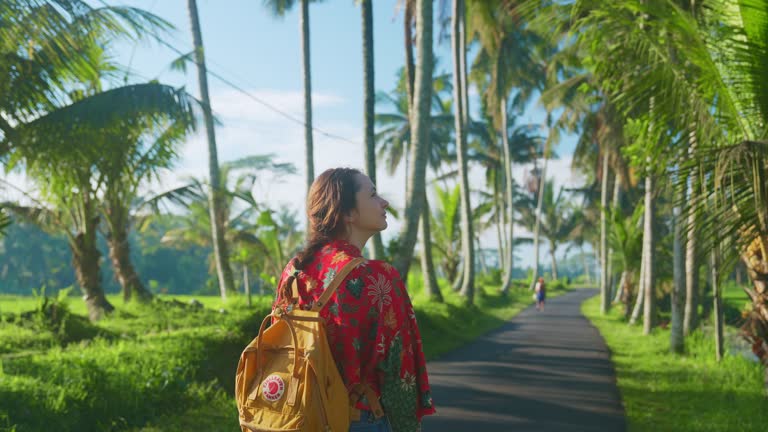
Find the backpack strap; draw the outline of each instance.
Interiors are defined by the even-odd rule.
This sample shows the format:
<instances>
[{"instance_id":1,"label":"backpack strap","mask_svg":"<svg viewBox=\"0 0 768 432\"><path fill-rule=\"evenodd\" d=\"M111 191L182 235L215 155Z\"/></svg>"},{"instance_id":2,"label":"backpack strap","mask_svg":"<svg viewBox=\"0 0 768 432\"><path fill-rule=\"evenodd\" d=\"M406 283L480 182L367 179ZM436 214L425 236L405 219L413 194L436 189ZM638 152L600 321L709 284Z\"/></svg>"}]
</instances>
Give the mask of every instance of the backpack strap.
<instances>
[{"instance_id":1,"label":"backpack strap","mask_svg":"<svg viewBox=\"0 0 768 432\"><path fill-rule=\"evenodd\" d=\"M299 301L298 279L298 274L295 274L291 286L292 295L291 298L291 304L295 306L298 305Z\"/></svg>"},{"instance_id":2,"label":"backpack strap","mask_svg":"<svg viewBox=\"0 0 768 432\"><path fill-rule=\"evenodd\" d=\"M366 259L359 257L354 259L349 262L339 271L318 300L313 306L311 310L315 312L320 312L345 278L354 268Z\"/></svg>"}]
</instances>

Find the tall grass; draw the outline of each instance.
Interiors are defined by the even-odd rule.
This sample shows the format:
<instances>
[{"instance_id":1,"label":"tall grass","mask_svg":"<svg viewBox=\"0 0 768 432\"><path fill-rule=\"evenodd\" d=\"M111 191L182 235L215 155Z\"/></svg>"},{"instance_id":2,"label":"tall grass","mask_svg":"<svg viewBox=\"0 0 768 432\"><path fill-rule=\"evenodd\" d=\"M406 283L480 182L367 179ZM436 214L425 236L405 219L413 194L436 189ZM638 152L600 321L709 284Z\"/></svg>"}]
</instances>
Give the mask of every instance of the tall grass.
<instances>
[{"instance_id":1,"label":"tall grass","mask_svg":"<svg viewBox=\"0 0 768 432\"><path fill-rule=\"evenodd\" d=\"M606 317L599 314L599 298L593 298L582 304L582 311L600 331L612 353L612 358L617 374L617 381L626 410L629 431L751 431L766 430L768 423L768 406L763 387L763 368L739 351L730 350L719 364L715 358L714 339L706 328L686 337L685 354L680 356L670 353L670 330L657 328L648 336L642 336L642 326L629 326L615 307Z\"/></svg>"}]
</instances>

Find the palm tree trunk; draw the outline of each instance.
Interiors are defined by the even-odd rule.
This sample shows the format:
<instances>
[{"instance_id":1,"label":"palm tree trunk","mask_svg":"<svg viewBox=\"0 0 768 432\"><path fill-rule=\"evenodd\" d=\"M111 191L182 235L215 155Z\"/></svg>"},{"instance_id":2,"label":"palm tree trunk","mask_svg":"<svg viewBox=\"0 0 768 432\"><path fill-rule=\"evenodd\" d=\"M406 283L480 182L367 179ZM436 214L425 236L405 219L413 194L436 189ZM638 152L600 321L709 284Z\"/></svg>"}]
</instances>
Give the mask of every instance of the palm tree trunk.
<instances>
[{"instance_id":1,"label":"palm tree trunk","mask_svg":"<svg viewBox=\"0 0 768 432\"><path fill-rule=\"evenodd\" d=\"M613 292L616 279L616 275L613 274L614 251L610 245L608 247L608 257L607 272L609 279L609 284L607 290L608 295L610 299ZM614 186L612 202L612 208L616 209L620 208L621 190L621 183L620 178L617 172L614 178Z\"/></svg>"},{"instance_id":2,"label":"palm tree trunk","mask_svg":"<svg viewBox=\"0 0 768 432\"><path fill-rule=\"evenodd\" d=\"M628 273L626 270L621 273L621 276L617 287L615 296L613 302L616 303L620 302L625 289L625 285L627 282Z\"/></svg>"},{"instance_id":3,"label":"palm tree trunk","mask_svg":"<svg viewBox=\"0 0 768 432\"><path fill-rule=\"evenodd\" d=\"M459 51L461 72L462 92L461 91L464 122L465 128L468 128L470 116L469 113L469 97L468 99L469 87L467 57L467 43L469 38L467 34L467 23L466 0L462 0L461 9L461 48Z\"/></svg>"},{"instance_id":4,"label":"palm tree trunk","mask_svg":"<svg viewBox=\"0 0 768 432\"><path fill-rule=\"evenodd\" d=\"M73 264L77 281L82 291L89 315L90 321L96 321L115 309L107 300L101 285L101 275L99 262L101 253L98 249L96 239L98 217L86 217L83 228L70 243L70 248L73 254Z\"/></svg>"},{"instance_id":5,"label":"palm tree trunk","mask_svg":"<svg viewBox=\"0 0 768 432\"><path fill-rule=\"evenodd\" d=\"M697 257L697 249L696 228L697 218L696 211L694 207L695 193L693 188L689 187L689 202L691 206L688 213L688 226L685 259L685 278L686 294L683 326L685 335L689 335L698 327L698 313L699 267Z\"/></svg>"},{"instance_id":6,"label":"palm tree trunk","mask_svg":"<svg viewBox=\"0 0 768 432\"><path fill-rule=\"evenodd\" d=\"M671 298L671 322L670 341L671 351L678 354L684 353L684 334L683 329L684 307L685 288L684 271L684 264L682 248L682 224L680 207L673 207L673 231L674 235L673 244L673 288Z\"/></svg>"},{"instance_id":7,"label":"palm tree trunk","mask_svg":"<svg viewBox=\"0 0 768 432\"><path fill-rule=\"evenodd\" d=\"M724 351L724 346L723 323L724 318L723 314L721 293L719 281L719 265L720 267L718 246L715 246L711 252L711 277L713 300L714 324L716 347L716 359L719 363L722 359Z\"/></svg>"},{"instance_id":8,"label":"palm tree trunk","mask_svg":"<svg viewBox=\"0 0 768 432\"><path fill-rule=\"evenodd\" d=\"M126 228L111 229L108 237L109 255L112 262L116 277L122 288L124 301L129 302L135 293L140 302L146 302L151 300L153 296L146 288L139 278L132 263L130 256L130 246Z\"/></svg>"},{"instance_id":9,"label":"palm tree trunk","mask_svg":"<svg viewBox=\"0 0 768 432\"><path fill-rule=\"evenodd\" d=\"M363 52L364 68L363 72L364 88L364 117L363 121L365 134L365 149L366 173L373 183L376 184L376 161L374 131L374 106L375 102L374 83L374 56L373 33L372 0L361 0L361 6L363 41ZM376 233L373 237L372 259L382 259L384 256L384 250L382 240L380 233Z\"/></svg>"},{"instance_id":10,"label":"palm tree trunk","mask_svg":"<svg viewBox=\"0 0 768 432\"><path fill-rule=\"evenodd\" d=\"M468 176L466 121L464 92L466 83L462 81L462 51L466 51L464 32L464 0L453 0L452 36L454 83L454 100L455 110L454 115L456 131L458 167L460 180L461 218L461 233L462 257L464 264L463 278L460 293L471 304L474 300L474 238Z\"/></svg>"},{"instance_id":11,"label":"palm tree trunk","mask_svg":"<svg viewBox=\"0 0 768 432\"><path fill-rule=\"evenodd\" d=\"M603 151L601 191L601 206L602 210L600 216L600 264L601 268L600 285L601 313L606 314L610 306L610 295L608 292L608 276L607 231L607 219L606 210L608 206L608 183L609 171L608 167L609 159L609 152Z\"/></svg>"},{"instance_id":12,"label":"palm tree trunk","mask_svg":"<svg viewBox=\"0 0 768 432\"><path fill-rule=\"evenodd\" d=\"M124 302L129 302L135 292L140 302L145 302L151 300L153 296L146 288L138 277L130 257L130 246L128 237L129 227L129 209L121 201L119 194L115 195L108 190L105 198L106 204L105 218L108 226L107 240L110 259L113 266L116 278L121 286Z\"/></svg>"},{"instance_id":13,"label":"palm tree trunk","mask_svg":"<svg viewBox=\"0 0 768 432\"><path fill-rule=\"evenodd\" d=\"M188 6L194 42L200 92L208 142L208 159L210 183L209 194L209 203L213 246L219 284L222 300L226 300L227 292L231 292L234 285L234 281L228 258L225 237L224 238L223 204L220 191L221 183L213 118L208 89L207 76L201 31L199 21L196 0L188 0Z\"/></svg>"},{"instance_id":14,"label":"palm tree trunk","mask_svg":"<svg viewBox=\"0 0 768 432\"><path fill-rule=\"evenodd\" d=\"M464 262L459 262L457 266L457 270L451 279L451 287L454 292L460 292L462 285L464 277Z\"/></svg>"},{"instance_id":15,"label":"palm tree trunk","mask_svg":"<svg viewBox=\"0 0 768 432\"><path fill-rule=\"evenodd\" d=\"M415 74L414 55L413 51L414 39L412 34L414 18L413 10L414 0L405 0L404 23L404 38L406 59L405 63L406 81L406 86L409 105L409 120L411 120L411 114L413 105L414 87ZM406 166L406 173L408 171Z\"/></svg>"},{"instance_id":16,"label":"palm tree trunk","mask_svg":"<svg viewBox=\"0 0 768 432\"><path fill-rule=\"evenodd\" d=\"M646 162L649 167L645 182L645 211L643 241L644 259L646 267L645 272L644 328L643 331L645 335L650 334L654 324L655 309L654 292L654 265L653 261L654 249L654 238L653 227L654 223L653 176L650 170L651 161L649 157Z\"/></svg>"},{"instance_id":17,"label":"palm tree trunk","mask_svg":"<svg viewBox=\"0 0 768 432\"><path fill-rule=\"evenodd\" d=\"M503 209L501 203L501 198L499 194L497 181L494 178L494 205L496 209L496 220L497 236L498 246L497 253L498 251L499 267L503 271L505 260L505 252L502 234L503 218L502 214L504 210Z\"/></svg>"},{"instance_id":18,"label":"palm tree trunk","mask_svg":"<svg viewBox=\"0 0 768 432\"><path fill-rule=\"evenodd\" d=\"M431 248L432 240L431 241L430 213L427 195L425 192L424 197L424 203L420 220L421 242L421 263L425 292L430 300L440 303L444 301L438 286Z\"/></svg>"},{"instance_id":19,"label":"palm tree trunk","mask_svg":"<svg viewBox=\"0 0 768 432\"><path fill-rule=\"evenodd\" d=\"M558 273L556 257L556 249L557 245L555 244L551 244L550 251L551 260L552 268L552 276L553 280L559 280Z\"/></svg>"},{"instance_id":20,"label":"palm tree trunk","mask_svg":"<svg viewBox=\"0 0 768 432\"><path fill-rule=\"evenodd\" d=\"M408 105L407 115L409 123L412 128L414 106L413 102L414 92L415 70L413 46L414 47L413 27L415 20L413 9L414 5L414 0L405 0L404 35L405 51L406 57L405 64L407 97ZM410 151L410 141L404 142L405 180L405 196L408 196L408 189L410 184L408 176L410 171L409 157Z\"/></svg>"},{"instance_id":21,"label":"palm tree trunk","mask_svg":"<svg viewBox=\"0 0 768 432\"><path fill-rule=\"evenodd\" d=\"M301 36L302 61L303 73L304 101L304 114L305 120L304 125L306 157L306 176L307 192L308 192L314 180L313 135L311 74L310 51L309 0L301 0L300 28Z\"/></svg>"},{"instance_id":22,"label":"palm tree trunk","mask_svg":"<svg viewBox=\"0 0 768 432\"><path fill-rule=\"evenodd\" d=\"M414 85L414 101L412 113L411 132L412 141L410 150L411 161L408 192L406 198L405 221L400 235L401 246L395 261L395 268L399 271L402 278L406 280L412 258L418 230L418 223L422 212L423 198L425 191L425 182L426 168L429 146L430 115L432 98L433 40L432 35L432 13L433 5L431 0L417 0L417 34L418 52Z\"/></svg>"},{"instance_id":23,"label":"palm tree trunk","mask_svg":"<svg viewBox=\"0 0 768 432\"><path fill-rule=\"evenodd\" d=\"M530 285L530 290L534 290L536 281L537 281L539 269L539 258L540 236L541 219L543 203L544 192L546 185L546 175L548 160L548 153L550 140L548 137L547 142L547 147L544 151L544 160L541 174L541 178L539 183L537 201L535 219L534 234L534 264L531 284Z\"/></svg>"},{"instance_id":24,"label":"palm tree trunk","mask_svg":"<svg viewBox=\"0 0 768 432\"><path fill-rule=\"evenodd\" d=\"M645 279L646 262L644 258L641 258L640 269L640 274L638 280L638 290L635 305L633 309L629 324L631 325L635 325L640 316L640 312L644 302L645 298L645 287L646 277ZM643 247L643 251L646 249ZM644 253L642 256L644 257Z\"/></svg>"},{"instance_id":25,"label":"palm tree trunk","mask_svg":"<svg viewBox=\"0 0 768 432\"><path fill-rule=\"evenodd\" d=\"M685 261L685 272L686 298L684 316L683 329L685 336L689 335L695 330L698 325L698 308L699 300L698 296L699 284L699 263L697 257L697 220L696 209L698 201L698 194L694 186L698 173L698 169L694 167L688 179L687 195L687 200L689 204L687 227L687 237ZM697 146L696 124L694 121L689 128L689 145L688 154L690 158L695 154Z\"/></svg>"},{"instance_id":26,"label":"palm tree trunk","mask_svg":"<svg viewBox=\"0 0 768 432\"><path fill-rule=\"evenodd\" d=\"M512 169L512 161L508 138L507 123L507 98L503 96L500 104L502 145L506 185L506 214L509 225L506 235L507 244L504 268L505 272L501 290L503 294L507 294L512 285L513 263L513 244L514 210L513 201L514 195Z\"/></svg>"}]
</instances>

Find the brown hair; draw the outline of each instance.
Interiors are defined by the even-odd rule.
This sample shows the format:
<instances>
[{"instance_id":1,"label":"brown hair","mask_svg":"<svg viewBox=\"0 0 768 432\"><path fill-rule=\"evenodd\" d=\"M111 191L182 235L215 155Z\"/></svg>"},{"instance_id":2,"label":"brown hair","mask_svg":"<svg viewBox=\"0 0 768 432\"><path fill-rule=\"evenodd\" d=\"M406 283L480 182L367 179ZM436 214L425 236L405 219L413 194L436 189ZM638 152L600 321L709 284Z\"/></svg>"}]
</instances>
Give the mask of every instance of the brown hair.
<instances>
[{"instance_id":1,"label":"brown hair","mask_svg":"<svg viewBox=\"0 0 768 432\"><path fill-rule=\"evenodd\" d=\"M316 252L329 242L340 237L345 231L344 217L357 206L356 195L360 187L355 177L363 174L359 170L351 168L333 168L325 171L315 179L310 188L306 203L308 221L307 234L307 241L304 247L292 261L294 267L296 271L286 279L279 289L283 303L287 304L292 296L291 286L299 271L303 270L312 260Z\"/></svg>"}]
</instances>

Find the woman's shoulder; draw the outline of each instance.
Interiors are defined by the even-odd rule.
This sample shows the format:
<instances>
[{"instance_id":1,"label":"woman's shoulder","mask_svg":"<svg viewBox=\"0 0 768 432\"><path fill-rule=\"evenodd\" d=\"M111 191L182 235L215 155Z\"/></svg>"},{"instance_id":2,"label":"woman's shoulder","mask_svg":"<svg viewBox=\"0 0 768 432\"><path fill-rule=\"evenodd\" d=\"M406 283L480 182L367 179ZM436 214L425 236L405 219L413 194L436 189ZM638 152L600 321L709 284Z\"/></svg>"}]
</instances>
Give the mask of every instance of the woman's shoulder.
<instances>
[{"instance_id":1,"label":"woman's shoulder","mask_svg":"<svg viewBox=\"0 0 768 432\"><path fill-rule=\"evenodd\" d=\"M399 273L395 267L389 263L383 260L378 260L372 259L370 260L366 260L366 265L370 270L371 272L384 273L388 275L395 276L399 277Z\"/></svg>"},{"instance_id":2,"label":"woman's shoulder","mask_svg":"<svg viewBox=\"0 0 768 432\"><path fill-rule=\"evenodd\" d=\"M400 274L394 266L387 262L382 260L366 259L355 268L352 273L356 277L364 276L367 279L377 279L380 277L397 283L401 279Z\"/></svg>"}]
</instances>

